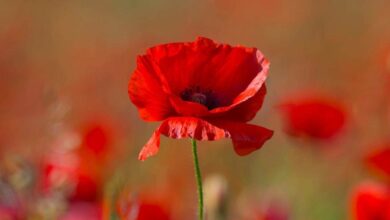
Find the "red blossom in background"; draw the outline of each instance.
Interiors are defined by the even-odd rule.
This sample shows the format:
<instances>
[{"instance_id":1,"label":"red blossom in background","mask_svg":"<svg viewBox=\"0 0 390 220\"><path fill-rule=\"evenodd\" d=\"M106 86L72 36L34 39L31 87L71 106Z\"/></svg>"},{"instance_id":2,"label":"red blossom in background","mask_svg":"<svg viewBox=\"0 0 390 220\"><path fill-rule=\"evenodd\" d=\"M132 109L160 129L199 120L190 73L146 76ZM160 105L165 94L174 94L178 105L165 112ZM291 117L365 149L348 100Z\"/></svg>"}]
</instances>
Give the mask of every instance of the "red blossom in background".
<instances>
[{"instance_id":1,"label":"red blossom in background","mask_svg":"<svg viewBox=\"0 0 390 220\"><path fill-rule=\"evenodd\" d=\"M107 134L107 132L103 126L99 125L91 125L88 130L86 130L84 137L84 143L87 148L91 150L95 153L98 154L102 153L107 150L106 149L109 142L109 138Z\"/></svg>"},{"instance_id":2,"label":"red blossom in background","mask_svg":"<svg viewBox=\"0 0 390 220\"><path fill-rule=\"evenodd\" d=\"M281 108L285 121L285 131L292 136L303 137L308 137L313 139L322 140L330 139L340 133L346 122L346 112L343 106L335 100L318 97L312 97L308 98L291 100L281 104Z\"/></svg>"},{"instance_id":3,"label":"red blossom in background","mask_svg":"<svg viewBox=\"0 0 390 220\"><path fill-rule=\"evenodd\" d=\"M3 204L0 204L0 219L3 220L10 220L19 219L23 218L19 215L21 215L20 210L15 210L15 209L11 207L3 206Z\"/></svg>"},{"instance_id":4,"label":"red blossom in background","mask_svg":"<svg viewBox=\"0 0 390 220\"><path fill-rule=\"evenodd\" d=\"M114 143L115 131L110 123L104 122L104 120L90 121L84 124L81 129L82 141L79 154L83 154L81 156L89 157L99 163L101 162L106 163L110 156L116 156L115 147L114 148L115 141Z\"/></svg>"},{"instance_id":5,"label":"red blossom in background","mask_svg":"<svg viewBox=\"0 0 390 220\"><path fill-rule=\"evenodd\" d=\"M84 167L80 166L79 161L67 161L66 155L60 155L60 157L56 156L57 157L52 156L50 160L46 162L44 166L43 185L45 191L50 191L54 189L61 188L70 188L69 199L73 201L96 201L99 195L100 185L96 174L91 173L91 171ZM72 160L71 158L68 159Z\"/></svg>"},{"instance_id":6,"label":"red blossom in background","mask_svg":"<svg viewBox=\"0 0 390 220\"><path fill-rule=\"evenodd\" d=\"M80 134L69 132L70 134L60 136L54 144L53 152L47 155L43 164L43 187L45 191L50 192L57 189L68 189L67 195L70 201L90 201L94 202L100 200L103 188L104 177L111 164L110 158L114 157L116 152L113 151L113 142L112 131L109 126L101 122L89 122L83 124Z\"/></svg>"},{"instance_id":7,"label":"red blossom in background","mask_svg":"<svg viewBox=\"0 0 390 220\"><path fill-rule=\"evenodd\" d=\"M240 220L286 220L291 219L290 209L288 204L285 200L281 198L275 197L275 195L269 194L264 194L260 197L253 197L253 191L250 197L246 199L248 200L239 204L238 203Z\"/></svg>"},{"instance_id":8,"label":"red blossom in background","mask_svg":"<svg viewBox=\"0 0 390 220\"><path fill-rule=\"evenodd\" d=\"M383 174L388 177L389 180L390 178L390 145L385 145L385 146L378 149L369 154L366 158L366 161L369 166L375 170Z\"/></svg>"},{"instance_id":9,"label":"red blossom in background","mask_svg":"<svg viewBox=\"0 0 390 220\"><path fill-rule=\"evenodd\" d=\"M76 202L71 204L70 205L70 206L65 214L61 217L60 216L60 220L103 220L102 213L102 208L100 204L96 203Z\"/></svg>"},{"instance_id":10,"label":"red blossom in background","mask_svg":"<svg viewBox=\"0 0 390 220\"><path fill-rule=\"evenodd\" d=\"M390 189L384 185L369 182L358 185L353 191L351 201L351 211L352 219L357 220L390 220Z\"/></svg>"},{"instance_id":11,"label":"red blossom in background","mask_svg":"<svg viewBox=\"0 0 390 220\"><path fill-rule=\"evenodd\" d=\"M137 106L141 118L147 121L163 121L139 154L139 159L144 160L148 157L156 154L159 150L160 134L173 138L193 138L197 140L217 140L223 138L231 138L237 155L246 155L260 148L273 135L272 131L262 127L245 123L254 118L257 112L261 108L266 92L266 88L264 82L268 74L269 62L258 49L239 46L234 47L224 44L218 44L209 39L199 37L195 42L185 43L173 43L155 46L147 50L146 54L138 57L137 62L137 67L130 79L128 89L130 99Z\"/></svg>"},{"instance_id":12,"label":"red blossom in background","mask_svg":"<svg viewBox=\"0 0 390 220\"><path fill-rule=\"evenodd\" d=\"M279 207L278 204L271 204L264 212L263 216L262 218L260 214L259 216L260 216L259 220L287 220L290 218L288 213L287 212L284 207Z\"/></svg>"},{"instance_id":13,"label":"red blossom in background","mask_svg":"<svg viewBox=\"0 0 390 220\"><path fill-rule=\"evenodd\" d=\"M370 182L366 182L357 186L354 190L352 196L351 204L352 214L354 220L390 220L390 185L386 184L382 184ZM390 148L386 143L384 145L370 153L365 158L366 165L387 177L390 177Z\"/></svg>"},{"instance_id":14,"label":"red blossom in background","mask_svg":"<svg viewBox=\"0 0 390 220\"><path fill-rule=\"evenodd\" d=\"M138 220L170 220L171 218L169 213L167 210L166 204L158 200L147 198L131 196L120 199L117 205L117 212L119 215L120 219L127 220L127 219Z\"/></svg>"}]
</instances>

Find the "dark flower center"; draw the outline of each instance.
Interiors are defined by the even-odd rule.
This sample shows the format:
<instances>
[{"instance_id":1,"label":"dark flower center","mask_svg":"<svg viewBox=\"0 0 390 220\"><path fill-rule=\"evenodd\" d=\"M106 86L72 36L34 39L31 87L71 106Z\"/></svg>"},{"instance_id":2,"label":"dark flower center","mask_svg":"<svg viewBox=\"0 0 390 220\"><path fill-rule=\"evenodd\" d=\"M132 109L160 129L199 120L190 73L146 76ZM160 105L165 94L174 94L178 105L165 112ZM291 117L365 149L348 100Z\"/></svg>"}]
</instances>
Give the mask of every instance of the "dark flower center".
<instances>
[{"instance_id":1,"label":"dark flower center","mask_svg":"<svg viewBox=\"0 0 390 220\"><path fill-rule=\"evenodd\" d=\"M216 107L217 103L215 96L212 91L208 89L206 90L201 89L199 86L194 86L186 89L182 92L181 93L181 98L185 101L193 102L198 103L205 106L210 110Z\"/></svg>"}]
</instances>

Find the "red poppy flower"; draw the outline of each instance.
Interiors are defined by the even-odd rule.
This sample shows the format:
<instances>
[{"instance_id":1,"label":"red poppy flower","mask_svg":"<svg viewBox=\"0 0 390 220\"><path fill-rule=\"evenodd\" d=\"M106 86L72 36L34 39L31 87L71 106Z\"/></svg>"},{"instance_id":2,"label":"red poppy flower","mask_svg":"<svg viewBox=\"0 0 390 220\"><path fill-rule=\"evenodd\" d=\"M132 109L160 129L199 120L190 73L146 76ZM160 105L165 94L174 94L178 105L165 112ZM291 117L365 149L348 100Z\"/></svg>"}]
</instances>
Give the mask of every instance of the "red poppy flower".
<instances>
[{"instance_id":1,"label":"red poppy flower","mask_svg":"<svg viewBox=\"0 0 390 220\"><path fill-rule=\"evenodd\" d=\"M389 188L379 184L373 183L363 183L356 187L353 192L351 202L352 219L357 220L390 220L390 192Z\"/></svg>"},{"instance_id":2,"label":"red poppy flower","mask_svg":"<svg viewBox=\"0 0 390 220\"><path fill-rule=\"evenodd\" d=\"M284 113L286 126L285 129L287 133L293 136L299 136L308 137L319 140L323 140L331 138L337 135L342 129L346 120L346 115L343 107L337 101L319 97L314 97L312 98L307 98L289 101L282 104L281 107L282 113Z\"/></svg>"},{"instance_id":3,"label":"red poppy flower","mask_svg":"<svg viewBox=\"0 0 390 220\"><path fill-rule=\"evenodd\" d=\"M257 111L261 108L266 91L264 82L268 74L269 62L258 49L239 46L234 47L224 44L218 44L209 39L199 37L195 42L185 43L173 43L156 46L147 50L146 54L138 57L137 66L129 82L128 90L131 101L137 106L141 118L147 121L163 121L143 148L139 156L140 161L159 152L160 134L173 138L193 138L199 140L217 140L223 138L231 138L233 142L235 151L240 155L246 155L258 149L272 136L273 132L265 128L254 125L245 124L255 117Z\"/></svg>"},{"instance_id":4,"label":"red poppy flower","mask_svg":"<svg viewBox=\"0 0 390 220\"><path fill-rule=\"evenodd\" d=\"M390 177L390 146L385 146L385 147L375 151L367 156L366 160L369 166L382 173L389 177Z\"/></svg>"}]
</instances>

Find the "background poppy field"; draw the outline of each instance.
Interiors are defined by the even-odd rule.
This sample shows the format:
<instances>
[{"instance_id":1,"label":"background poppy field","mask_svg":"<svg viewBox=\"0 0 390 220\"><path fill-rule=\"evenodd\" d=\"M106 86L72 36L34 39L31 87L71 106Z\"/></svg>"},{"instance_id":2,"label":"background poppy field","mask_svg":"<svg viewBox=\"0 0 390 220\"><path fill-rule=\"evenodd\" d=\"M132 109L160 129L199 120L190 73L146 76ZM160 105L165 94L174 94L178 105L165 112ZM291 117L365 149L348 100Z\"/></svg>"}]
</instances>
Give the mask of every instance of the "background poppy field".
<instances>
[{"instance_id":1,"label":"background poppy field","mask_svg":"<svg viewBox=\"0 0 390 220\"><path fill-rule=\"evenodd\" d=\"M368 212L390 212L390 196L388 192L390 167L390 153L375 156L378 149L390 148L390 2L385 0L292 1L284 0L204 0L164 1L160 0L70 1L0 1L0 219L137 219L141 220L166 219L195 219L197 202L191 154L190 140L175 140L162 137L160 153L144 162L137 160L137 154L159 123L146 123L139 118L137 110L129 99L127 89L129 79L136 65L136 56L151 46L164 43L194 41L197 36L208 37L218 42L259 48L271 62L264 105L252 123L262 125L274 131L274 136L259 150L245 157L236 156L229 139L212 142L198 142L200 162L203 173L206 209L209 219L254 220L328 220L349 219L370 220ZM385 198L375 208L363 205L356 209L357 192L365 187ZM390 220L390 214L382 214L381 220Z\"/></svg>"}]
</instances>

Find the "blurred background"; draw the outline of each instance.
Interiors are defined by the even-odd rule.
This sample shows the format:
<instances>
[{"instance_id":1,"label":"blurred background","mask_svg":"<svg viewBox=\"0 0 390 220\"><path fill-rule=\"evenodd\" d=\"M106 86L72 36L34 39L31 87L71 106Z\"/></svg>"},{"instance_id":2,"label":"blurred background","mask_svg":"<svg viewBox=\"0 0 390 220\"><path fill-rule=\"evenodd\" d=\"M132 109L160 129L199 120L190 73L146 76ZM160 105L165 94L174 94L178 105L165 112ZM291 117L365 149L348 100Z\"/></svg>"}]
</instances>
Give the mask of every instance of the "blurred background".
<instances>
[{"instance_id":1,"label":"blurred background","mask_svg":"<svg viewBox=\"0 0 390 220\"><path fill-rule=\"evenodd\" d=\"M236 156L230 140L197 143L205 185L206 208L209 219L280 220L292 219L301 220L350 219L350 190L363 179L376 179L364 166L362 158L376 146L389 140L390 131L390 2L386 0L338 0L324 1L296 0L184 0L46 1L15 1L0 1L0 219L195 219L197 202L191 154L190 141L162 138L161 149L158 155L143 162L137 161L137 154L159 123L145 123L140 119L136 108L129 100L127 90L128 79L135 68L136 56L143 53L149 47L162 43L192 41L198 36L208 37L218 42L259 48L272 63L267 82L268 92L263 107L252 123L262 125L275 131L274 137L260 150L245 157Z\"/></svg>"}]
</instances>

